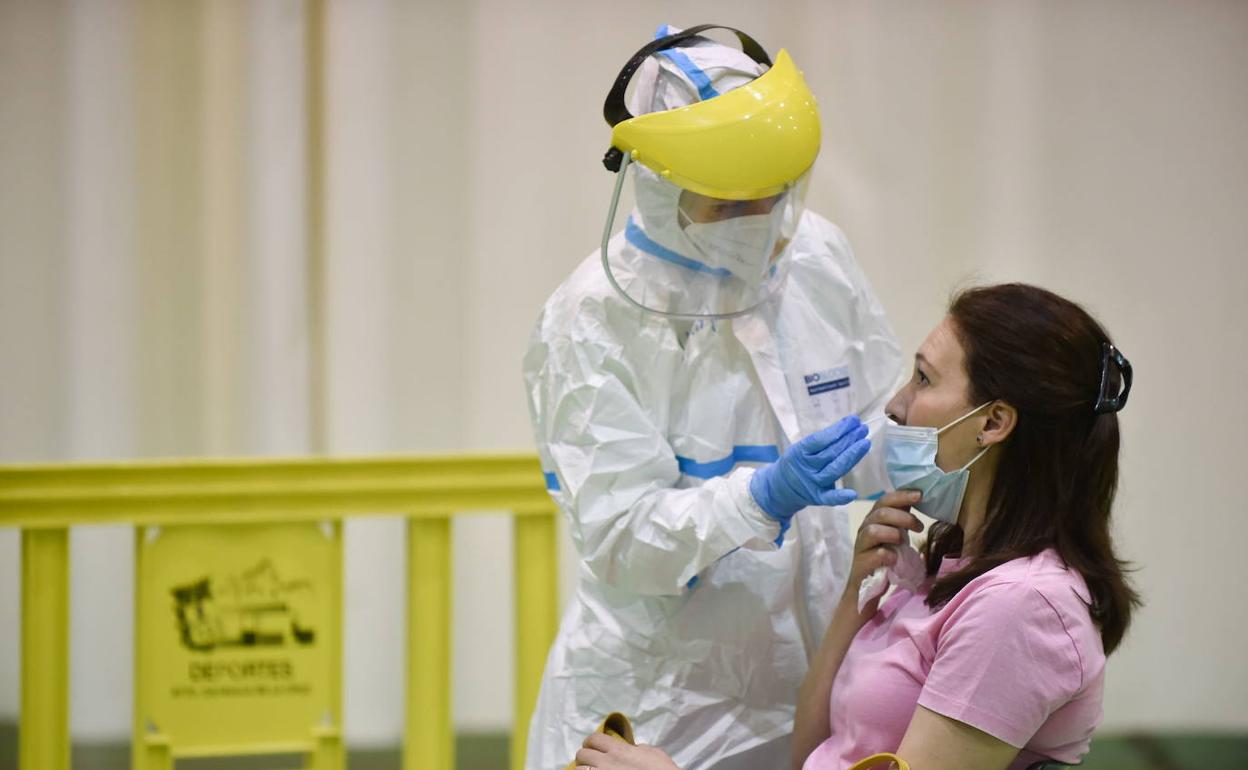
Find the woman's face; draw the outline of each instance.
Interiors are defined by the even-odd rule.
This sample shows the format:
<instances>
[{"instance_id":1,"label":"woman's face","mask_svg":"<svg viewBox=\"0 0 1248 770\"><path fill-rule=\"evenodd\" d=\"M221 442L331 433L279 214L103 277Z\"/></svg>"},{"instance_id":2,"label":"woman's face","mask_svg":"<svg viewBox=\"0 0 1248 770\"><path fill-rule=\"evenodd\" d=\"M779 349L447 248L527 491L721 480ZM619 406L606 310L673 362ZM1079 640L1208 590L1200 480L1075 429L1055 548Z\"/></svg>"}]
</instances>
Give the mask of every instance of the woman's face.
<instances>
[{"instance_id":1,"label":"woman's face","mask_svg":"<svg viewBox=\"0 0 1248 770\"><path fill-rule=\"evenodd\" d=\"M909 381L886 405L886 413L902 425L942 428L979 406L968 402L970 386L964 363L964 352L950 318L946 317L927 337L916 354L914 371ZM980 448L975 443L976 420L966 420L941 434L936 460L941 469L948 471L960 467L973 458Z\"/></svg>"}]
</instances>

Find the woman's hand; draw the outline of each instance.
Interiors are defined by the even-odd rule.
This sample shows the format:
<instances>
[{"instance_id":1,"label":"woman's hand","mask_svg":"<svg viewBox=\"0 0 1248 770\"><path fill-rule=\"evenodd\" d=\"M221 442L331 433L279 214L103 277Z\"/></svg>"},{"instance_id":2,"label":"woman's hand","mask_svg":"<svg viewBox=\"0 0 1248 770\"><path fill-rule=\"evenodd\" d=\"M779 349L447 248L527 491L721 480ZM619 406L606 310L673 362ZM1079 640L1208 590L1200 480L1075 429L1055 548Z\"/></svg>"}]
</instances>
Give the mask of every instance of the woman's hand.
<instances>
[{"instance_id":1,"label":"woman's hand","mask_svg":"<svg viewBox=\"0 0 1248 770\"><path fill-rule=\"evenodd\" d=\"M577 770L592 768L596 770L680 770L667 754L654 747L642 745L634 746L618 738L600 733L590 734L576 755L575 760Z\"/></svg>"},{"instance_id":2,"label":"woman's hand","mask_svg":"<svg viewBox=\"0 0 1248 770\"><path fill-rule=\"evenodd\" d=\"M856 605L859 588L862 581L880 567L894 565L898 557L895 549L902 541L902 528L920 533L924 527L915 515L909 512L909 507L919 502L922 495L917 491L905 490L888 493L878 500L859 528L854 546L854 554L850 573L842 600ZM873 616L878 606L878 599L871 602L864 608L862 615L865 619Z\"/></svg>"},{"instance_id":3,"label":"woman's hand","mask_svg":"<svg viewBox=\"0 0 1248 770\"><path fill-rule=\"evenodd\" d=\"M857 595L862 580L880 566L891 566L898 558L893 548L902 541L900 529L923 531L922 523L906 509L921 500L918 491L892 492L882 497L864 520L857 534L849 578L844 592L799 690L793 735L791 741L791 760L793 768L802 768L809 756L830 734L830 718L829 709L831 690L841 665L854 637L877 610L878 600L869 603L859 615L857 608Z\"/></svg>"}]
</instances>

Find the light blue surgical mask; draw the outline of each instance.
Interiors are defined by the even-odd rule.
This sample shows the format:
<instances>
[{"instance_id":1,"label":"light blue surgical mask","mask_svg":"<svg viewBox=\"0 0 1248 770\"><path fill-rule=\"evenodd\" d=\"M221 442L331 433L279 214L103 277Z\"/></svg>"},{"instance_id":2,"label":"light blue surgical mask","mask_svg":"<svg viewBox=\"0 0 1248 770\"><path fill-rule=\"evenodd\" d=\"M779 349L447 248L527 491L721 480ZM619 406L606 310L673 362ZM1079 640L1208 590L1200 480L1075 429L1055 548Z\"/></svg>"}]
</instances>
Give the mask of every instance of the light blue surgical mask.
<instances>
[{"instance_id":1,"label":"light blue surgical mask","mask_svg":"<svg viewBox=\"0 0 1248 770\"><path fill-rule=\"evenodd\" d=\"M916 490L922 492L922 500L913 508L935 519L949 523L956 523L969 478L969 468L989 450L987 446L967 463L956 471L946 472L936 464L939 435L977 413L992 402L987 402L941 428L897 425L890 420L884 431L885 457L886 469L891 483L895 489Z\"/></svg>"}]
</instances>

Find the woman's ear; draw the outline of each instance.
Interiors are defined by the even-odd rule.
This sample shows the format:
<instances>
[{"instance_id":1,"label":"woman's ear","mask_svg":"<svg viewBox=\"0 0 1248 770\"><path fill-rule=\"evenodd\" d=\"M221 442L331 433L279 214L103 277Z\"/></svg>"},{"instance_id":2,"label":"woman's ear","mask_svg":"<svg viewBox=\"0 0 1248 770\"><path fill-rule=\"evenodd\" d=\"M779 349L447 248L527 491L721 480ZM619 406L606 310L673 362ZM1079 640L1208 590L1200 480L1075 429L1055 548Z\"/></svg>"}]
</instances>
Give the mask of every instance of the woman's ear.
<instances>
[{"instance_id":1,"label":"woman's ear","mask_svg":"<svg viewBox=\"0 0 1248 770\"><path fill-rule=\"evenodd\" d=\"M982 446L986 447L1004 442L1011 434L1017 424L1017 409L1007 402L998 400L989 407L984 425L977 439L982 438L978 443Z\"/></svg>"}]
</instances>

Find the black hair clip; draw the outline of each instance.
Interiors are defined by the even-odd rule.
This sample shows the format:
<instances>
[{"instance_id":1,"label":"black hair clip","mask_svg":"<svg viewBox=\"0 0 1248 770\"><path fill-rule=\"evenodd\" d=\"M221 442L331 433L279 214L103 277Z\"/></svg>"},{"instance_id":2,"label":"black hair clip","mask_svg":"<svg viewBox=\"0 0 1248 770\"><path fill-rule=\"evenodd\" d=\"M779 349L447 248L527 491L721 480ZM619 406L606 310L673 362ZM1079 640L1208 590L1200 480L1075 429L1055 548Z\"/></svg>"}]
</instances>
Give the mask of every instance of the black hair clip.
<instances>
[{"instance_id":1,"label":"black hair clip","mask_svg":"<svg viewBox=\"0 0 1248 770\"><path fill-rule=\"evenodd\" d=\"M1121 351L1108 342L1103 342L1102 346L1100 384L1099 392L1094 408L1096 414L1116 413L1122 410L1126 405L1133 381L1132 367ZM1111 396L1109 389L1111 380L1110 376L1110 367L1111 363L1117 366L1121 373L1122 381L1122 388L1121 392Z\"/></svg>"}]
</instances>

